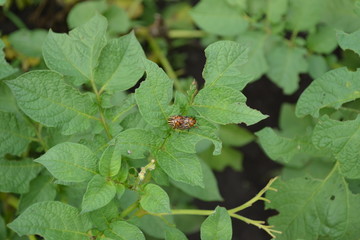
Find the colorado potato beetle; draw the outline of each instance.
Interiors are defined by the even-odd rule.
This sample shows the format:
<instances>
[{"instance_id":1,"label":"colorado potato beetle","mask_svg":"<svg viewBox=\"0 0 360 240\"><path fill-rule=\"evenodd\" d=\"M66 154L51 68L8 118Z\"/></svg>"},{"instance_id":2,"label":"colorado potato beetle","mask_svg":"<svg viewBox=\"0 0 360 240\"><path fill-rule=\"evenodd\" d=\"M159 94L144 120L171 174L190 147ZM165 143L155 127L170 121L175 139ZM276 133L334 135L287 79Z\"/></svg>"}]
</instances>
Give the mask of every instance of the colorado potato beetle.
<instances>
[{"instance_id":1,"label":"colorado potato beetle","mask_svg":"<svg viewBox=\"0 0 360 240\"><path fill-rule=\"evenodd\" d=\"M175 115L168 118L168 123L171 128L175 129L184 130L192 128L196 123L196 119L193 117L183 116L179 115Z\"/></svg>"}]
</instances>

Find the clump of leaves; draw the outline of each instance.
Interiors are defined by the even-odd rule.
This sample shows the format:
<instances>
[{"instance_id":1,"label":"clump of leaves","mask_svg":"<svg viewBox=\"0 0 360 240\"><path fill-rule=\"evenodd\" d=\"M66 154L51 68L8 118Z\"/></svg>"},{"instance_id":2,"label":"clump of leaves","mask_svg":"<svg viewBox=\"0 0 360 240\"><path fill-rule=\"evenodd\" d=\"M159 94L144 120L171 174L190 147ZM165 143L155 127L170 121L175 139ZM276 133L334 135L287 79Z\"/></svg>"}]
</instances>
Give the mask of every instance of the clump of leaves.
<instances>
[{"instance_id":1,"label":"clump of leaves","mask_svg":"<svg viewBox=\"0 0 360 240\"><path fill-rule=\"evenodd\" d=\"M358 239L359 229L355 227L359 224L358 212L360 200L359 189L360 170L359 166L360 144L360 95L359 70L353 72L346 68L339 68L328 72L318 78L302 93L295 107L289 104L283 105L280 121L280 132L270 128L265 128L257 133L261 145L269 157L285 166L282 172L282 179L273 185L280 191L276 194L269 193L267 197L272 201L266 207L275 209L280 213L268 220L284 233L278 239L342 239L353 240ZM339 31L337 35L339 44L344 50L349 49L360 55L358 39L360 30L350 34Z\"/></svg>"},{"instance_id":2,"label":"clump of leaves","mask_svg":"<svg viewBox=\"0 0 360 240\"><path fill-rule=\"evenodd\" d=\"M243 74L248 76L250 81L257 80L264 74L287 94L293 94L297 89L301 74L308 74L314 79L331 69L339 66L339 64L350 65L346 60L340 63L334 51L338 46L336 39L336 29L351 33L360 27L360 12L358 1L350 0L306 0L302 1L292 0L282 0L266 1L262 0L242 1L226 0L222 1L212 0L201 0L191 11L191 15L197 25L210 35L202 39L205 45L221 37L234 40L249 47L249 61L242 66ZM350 55L344 54L343 58L348 59Z\"/></svg>"},{"instance_id":3,"label":"clump of leaves","mask_svg":"<svg viewBox=\"0 0 360 240\"><path fill-rule=\"evenodd\" d=\"M246 105L246 97L240 92L246 84L238 68L247 62L247 48L235 42L221 41L210 45L206 50L207 61L204 70L205 86L199 91L194 83L187 92L173 91L174 82L154 63L146 59L142 49L133 33L111 40L106 38L107 21L103 16L97 15L85 24L74 29L68 35L49 32L43 44L42 54L48 69L31 71L12 79L11 75L16 71L1 58L1 78L6 80L1 82L2 100L0 105L1 131L0 192L21 194L20 200L13 198L12 203L20 215L15 218L13 210L6 208L0 227L9 222L8 227L20 236L36 234L48 239L88 239L94 237L101 239L145 239L144 234L167 239L186 239L185 235L174 225L174 215L199 215L210 216L201 224L201 237L205 240L218 236L222 239L231 239L232 234L230 217L239 219L263 229L273 236L274 230L263 222L245 218L237 213L259 200L268 201L262 196L266 190L276 190L271 187L273 180L257 195L241 206L229 210L219 207L214 210L176 209L170 204L172 200L164 189L168 186L176 186L194 197L221 200L212 171L197 157L195 147L198 142L204 140L210 141L214 146L213 155L221 154L222 143L217 135L218 125L240 123L253 124L267 117ZM166 120L173 115L191 116L197 120L196 126L186 130L171 129ZM129 94L125 91L132 88L145 73L146 77L134 93Z\"/></svg>"}]
</instances>

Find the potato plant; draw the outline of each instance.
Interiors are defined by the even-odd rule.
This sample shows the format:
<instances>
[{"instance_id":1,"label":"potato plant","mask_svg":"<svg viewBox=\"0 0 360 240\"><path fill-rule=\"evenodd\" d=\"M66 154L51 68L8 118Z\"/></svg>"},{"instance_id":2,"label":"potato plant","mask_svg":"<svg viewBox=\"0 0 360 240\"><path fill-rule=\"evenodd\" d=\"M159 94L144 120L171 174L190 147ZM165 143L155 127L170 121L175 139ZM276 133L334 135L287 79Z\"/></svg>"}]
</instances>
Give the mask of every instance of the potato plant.
<instances>
[{"instance_id":1,"label":"potato plant","mask_svg":"<svg viewBox=\"0 0 360 240\"><path fill-rule=\"evenodd\" d=\"M221 154L222 143L217 135L219 125L242 123L253 124L267 117L246 105L246 98L241 92L245 84L237 68L246 62L248 49L239 44L229 41L220 41L209 46L206 50L207 61L204 70L205 86L199 90L194 82L186 92L174 91L174 82L154 63L146 59L142 49L133 32L119 38L106 39L107 19L97 14L90 21L66 34L49 32L43 44L42 53L48 70L31 70L15 78L2 81L5 101L14 104L1 111L1 141L1 191L21 194L17 217L6 226L19 235L39 235L47 239L145 239L143 232L167 239L186 239L185 235L175 227L172 215L203 215L208 217L201 225L201 239L213 239L214 235L222 239L232 239L231 217L239 219L263 229L273 236L276 231L261 221L250 220L237 213L259 200L265 200L262 196L265 191L274 189L270 186L273 180L257 195L248 202L233 209L219 207L214 210L180 209L172 206L169 196L162 186L177 187L196 196L207 195L207 199L221 199L216 183L209 167L196 156L196 144L204 139L214 145L213 155ZM189 116L197 121L184 128L168 125L170 116ZM8 77L16 71L3 60L4 69L2 78ZM124 93L140 80L141 84L132 94ZM160 230L153 234L152 225L158 223Z\"/></svg>"}]
</instances>

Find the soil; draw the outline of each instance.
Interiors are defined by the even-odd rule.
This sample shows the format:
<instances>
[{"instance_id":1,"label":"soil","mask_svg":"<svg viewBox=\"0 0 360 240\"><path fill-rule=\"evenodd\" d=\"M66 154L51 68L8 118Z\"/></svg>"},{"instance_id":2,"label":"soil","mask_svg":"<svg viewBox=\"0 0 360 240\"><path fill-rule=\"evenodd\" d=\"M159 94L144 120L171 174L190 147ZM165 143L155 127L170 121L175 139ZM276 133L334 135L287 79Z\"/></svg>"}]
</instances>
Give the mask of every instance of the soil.
<instances>
[{"instance_id":1,"label":"soil","mask_svg":"<svg viewBox=\"0 0 360 240\"><path fill-rule=\"evenodd\" d=\"M195 203L200 209L213 209L218 205L223 206L229 209L237 206L245 202L251 198L266 185L270 178L274 177L280 171L280 166L267 157L257 143L254 142L238 149L244 154L243 168L245 169L240 173L228 168L221 172L215 172L221 193L225 201L223 202L204 202L196 200ZM278 118L281 105L286 102L291 103L295 103L302 91L307 87L310 82L310 78L306 75L301 75L300 88L296 93L290 96L284 95L280 89L265 77L250 84L245 88L243 92L248 99L247 104L251 107L259 110L270 117L252 126L247 127L250 131L255 132L260 130L265 127L278 127ZM57 1L45 1L46 3L40 8L29 7L21 11L14 9L13 13L20 17L30 29L37 28L42 28L49 29L50 27L56 32L67 32L66 15L69 9L63 9L55 3ZM175 54L179 51L187 55L185 73L189 76L193 76L200 84L204 82L201 75L205 62L204 49L199 42L195 40L185 47L172 50L169 55ZM233 219L233 240L267 240L271 238L266 233L255 227ZM250 208L244 210L242 214L248 218L260 220L265 220L270 216L276 214L276 211L264 210L264 203L257 203ZM0 13L0 29L3 34L7 34L17 29L12 23ZM196 240L200 239L199 233L188 236L190 240ZM164 1L159 1L161 7L165 6Z\"/></svg>"}]
</instances>

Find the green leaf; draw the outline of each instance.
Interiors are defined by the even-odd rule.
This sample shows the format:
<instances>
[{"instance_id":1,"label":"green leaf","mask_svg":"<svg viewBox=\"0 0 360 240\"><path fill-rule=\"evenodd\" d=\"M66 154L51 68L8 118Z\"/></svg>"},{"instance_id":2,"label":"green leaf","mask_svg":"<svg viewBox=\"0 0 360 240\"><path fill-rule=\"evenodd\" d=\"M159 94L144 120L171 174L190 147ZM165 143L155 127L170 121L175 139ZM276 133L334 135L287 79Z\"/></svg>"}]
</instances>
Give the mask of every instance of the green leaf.
<instances>
[{"instance_id":1,"label":"green leaf","mask_svg":"<svg viewBox=\"0 0 360 240\"><path fill-rule=\"evenodd\" d=\"M243 122L248 125L256 123L267 117L258 111L250 108L245 104L246 98L243 94L236 90L232 88L224 86L215 86L213 87L206 87L199 91L195 98L194 102L192 106L198 113L207 119L213 122L221 124L239 123Z\"/></svg>"},{"instance_id":2,"label":"green leaf","mask_svg":"<svg viewBox=\"0 0 360 240\"><path fill-rule=\"evenodd\" d=\"M19 161L11 161L3 159L0 159L0 192L27 193L29 190L30 181L36 177L40 171L42 169L40 165L34 162L30 159L26 159Z\"/></svg>"},{"instance_id":3,"label":"green leaf","mask_svg":"<svg viewBox=\"0 0 360 240\"><path fill-rule=\"evenodd\" d=\"M35 130L31 124L18 116L17 114L12 113L8 113L0 111L0 143L1 141L0 148L0 156L4 156L6 154L20 155L27 150L28 144L35 138L31 138L35 135Z\"/></svg>"},{"instance_id":4,"label":"green leaf","mask_svg":"<svg viewBox=\"0 0 360 240\"><path fill-rule=\"evenodd\" d=\"M1 39L0 40L0 79L3 79L17 72L17 69L13 68L5 59L5 55L3 51L3 49L5 45Z\"/></svg>"},{"instance_id":5,"label":"green leaf","mask_svg":"<svg viewBox=\"0 0 360 240\"><path fill-rule=\"evenodd\" d=\"M298 118L295 113L295 105L286 103L283 103L281 107L279 119L279 126L281 130L281 135L287 137L291 137L289 138L306 135L312 134L311 133L315 125L315 121L312 117L308 116L302 118Z\"/></svg>"},{"instance_id":6,"label":"green leaf","mask_svg":"<svg viewBox=\"0 0 360 240\"><path fill-rule=\"evenodd\" d=\"M319 110L325 107L331 107L337 109L339 109L343 103L349 102L358 98L360 98L360 82L356 79L359 79L360 75L360 71L351 72L345 68L340 68L329 71L321 77L312 82L309 86L301 95L297 103L296 110L296 116L301 117L307 115L311 115L317 118L319 115Z\"/></svg>"},{"instance_id":7,"label":"green leaf","mask_svg":"<svg viewBox=\"0 0 360 240\"><path fill-rule=\"evenodd\" d=\"M82 203L82 213L83 213L95 210L105 206L106 205L115 197L116 192L116 188L113 182L111 181L107 181L104 176L96 175L89 181L87 188L86 192L85 192Z\"/></svg>"},{"instance_id":8,"label":"green leaf","mask_svg":"<svg viewBox=\"0 0 360 240\"><path fill-rule=\"evenodd\" d=\"M106 2L107 1L102 0L100 1L87 1L78 3L73 6L67 17L67 22L68 24L71 29L82 25L87 23L91 18L98 14L104 13L108 6Z\"/></svg>"},{"instance_id":9,"label":"green leaf","mask_svg":"<svg viewBox=\"0 0 360 240\"><path fill-rule=\"evenodd\" d=\"M231 240L232 238L232 230L231 219L226 209L218 206L216 208L214 213L210 215L206 219L201 226L201 240Z\"/></svg>"},{"instance_id":10,"label":"green leaf","mask_svg":"<svg viewBox=\"0 0 360 240\"><path fill-rule=\"evenodd\" d=\"M305 57L306 51L304 48L294 47L289 46L283 43L279 45L272 48L268 53L267 58L269 65L269 70L266 75L278 86L283 89L285 94L291 94L295 92L298 88L299 74L307 71L308 66Z\"/></svg>"},{"instance_id":11,"label":"green leaf","mask_svg":"<svg viewBox=\"0 0 360 240\"><path fill-rule=\"evenodd\" d=\"M99 162L99 173L104 176L111 177L115 176L119 171L121 167L121 152L118 146L119 145L109 145L105 150L102 155Z\"/></svg>"},{"instance_id":12,"label":"green leaf","mask_svg":"<svg viewBox=\"0 0 360 240\"><path fill-rule=\"evenodd\" d=\"M153 126L158 127L167 124L167 120L169 116L170 111L169 104L173 96L173 82L165 73L165 72L154 63L150 61L146 61L145 64L147 79L141 83L140 87L136 89L135 94L136 101L138 105L141 114L145 120L147 122Z\"/></svg>"},{"instance_id":13,"label":"green leaf","mask_svg":"<svg viewBox=\"0 0 360 240\"><path fill-rule=\"evenodd\" d=\"M2 216L0 214L0 239L6 239L7 232L6 227L5 221L4 220Z\"/></svg>"},{"instance_id":14,"label":"green leaf","mask_svg":"<svg viewBox=\"0 0 360 240\"><path fill-rule=\"evenodd\" d=\"M50 31L44 43L43 52L44 59L49 69L57 71L65 75L75 77L77 83L81 83L86 82L93 78L93 70L97 65L101 50L106 44L106 34L107 21L103 16L97 15L85 24L69 32L69 35L65 34L60 34Z\"/></svg>"},{"instance_id":15,"label":"green leaf","mask_svg":"<svg viewBox=\"0 0 360 240\"><path fill-rule=\"evenodd\" d=\"M255 139L255 137L250 131L243 127L241 127L237 125L222 125L224 126L220 126L219 136L222 141L224 145L234 146L238 147L243 146L251 142Z\"/></svg>"},{"instance_id":16,"label":"green leaf","mask_svg":"<svg viewBox=\"0 0 360 240\"><path fill-rule=\"evenodd\" d=\"M336 165L324 180L317 180L306 178L298 178L287 181L278 180L272 187L278 189L277 193L272 191L267 194L267 198L271 200L271 203L267 203L267 208L277 209L278 215L269 219L270 225L275 225L277 230L282 231L282 234L277 235L277 239L281 240L294 239L305 239L309 240L326 239L343 240L341 239L354 240L358 239L360 232L358 228L354 227L360 222L358 216L357 210L360 206L360 200L358 195L353 195L348 189L345 179L339 173Z\"/></svg>"},{"instance_id":17,"label":"green leaf","mask_svg":"<svg viewBox=\"0 0 360 240\"><path fill-rule=\"evenodd\" d=\"M133 218L129 220L129 222L136 225L137 226L148 235L160 239L164 239L166 230L169 228L169 225L173 225L173 217L171 216L161 216L161 218L157 216L147 215L140 217L133 217Z\"/></svg>"},{"instance_id":18,"label":"green leaf","mask_svg":"<svg viewBox=\"0 0 360 240\"><path fill-rule=\"evenodd\" d=\"M29 192L25 193L26 194L21 195L19 206L19 212L21 213L27 208L33 204L37 203L38 202L51 201L55 199L56 195L56 188L54 183L53 182L53 178L47 175L40 175L40 176L36 178L30 183L30 187Z\"/></svg>"},{"instance_id":19,"label":"green leaf","mask_svg":"<svg viewBox=\"0 0 360 240\"><path fill-rule=\"evenodd\" d=\"M180 189L191 196L195 197L204 201L221 201L223 200L220 194L216 178L211 170L204 161L200 159L201 166L204 178L203 183L204 181L204 187L194 186L181 182L171 181L173 185Z\"/></svg>"},{"instance_id":20,"label":"green leaf","mask_svg":"<svg viewBox=\"0 0 360 240\"><path fill-rule=\"evenodd\" d=\"M35 161L40 163L46 167L54 177L61 181L70 182L82 182L88 180L94 176L97 172L97 166L98 160L92 151L87 147L83 145L75 143L66 142L57 145L48 150L44 155L37 159Z\"/></svg>"},{"instance_id":21,"label":"green leaf","mask_svg":"<svg viewBox=\"0 0 360 240\"><path fill-rule=\"evenodd\" d=\"M325 58L323 56L319 55L310 55L307 59L309 68L309 72L310 76L314 79L318 78L325 74L329 69L328 63L327 63Z\"/></svg>"},{"instance_id":22,"label":"green leaf","mask_svg":"<svg viewBox=\"0 0 360 240\"><path fill-rule=\"evenodd\" d=\"M196 153L196 145L199 141L204 140L209 140L214 144L215 148L213 154L218 156L221 152L222 144L219 138L213 128L205 126L200 126L202 127L192 129L188 131L184 131L174 132L172 134L168 139L169 143L173 146L173 148L179 151L189 153Z\"/></svg>"},{"instance_id":23,"label":"green leaf","mask_svg":"<svg viewBox=\"0 0 360 240\"><path fill-rule=\"evenodd\" d=\"M152 171L151 176L154 181L159 185L165 186L169 186L169 178L167 174L162 170L160 166L156 166L156 168Z\"/></svg>"},{"instance_id":24,"label":"green leaf","mask_svg":"<svg viewBox=\"0 0 360 240\"><path fill-rule=\"evenodd\" d=\"M114 219L118 216L119 212L118 207L118 203L114 201L111 201L110 203L103 207L93 211L89 213L89 215L90 219L94 226L95 227L101 231L108 229L108 227L111 223L113 219Z\"/></svg>"},{"instance_id":25,"label":"green leaf","mask_svg":"<svg viewBox=\"0 0 360 240\"><path fill-rule=\"evenodd\" d=\"M294 178L305 177L309 178L309 177L317 179L322 179L326 177L332 169L334 165L334 161L327 161L326 159L323 161L318 159L314 159L310 161L306 164L306 165L300 168L296 167L284 167L281 172L281 176L284 181Z\"/></svg>"},{"instance_id":26,"label":"green leaf","mask_svg":"<svg viewBox=\"0 0 360 240\"><path fill-rule=\"evenodd\" d=\"M7 112L13 112L17 113L20 112L18 107L16 103L16 100L12 93L10 89L5 83L4 81L0 81L0 111Z\"/></svg>"},{"instance_id":27,"label":"green leaf","mask_svg":"<svg viewBox=\"0 0 360 240\"><path fill-rule=\"evenodd\" d=\"M115 141L123 156L134 159L141 159L145 158L147 152L151 150L156 149L160 146L161 140L151 132L142 129L138 129L129 129L121 133L117 136Z\"/></svg>"},{"instance_id":28,"label":"green leaf","mask_svg":"<svg viewBox=\"0 0 360 240\"><path fill-rule=\"evenodd\" d=\"M136 103L134 94L130 94L124 99L117 102L121 104L119 105L109 109L108 111L105 111L105 114L108 119L111 119L111 122L114 123L122 121L127 116L137 110L135 109ZM112 103L115 99L111 99Z\"/></svg>"},{"instance_id":29,"label":"green leaf","mask_svg":"<svg viewBox=\"0 0 360 240\"><path fill-rule=\"evenodd\" d=\"M180 152L172 147L172 145L166 144L162 149L155 153L155 158L160 166L166 173L170 177L174 180L180 182L186 183L195 186L204 187L203 176L201 166L199 160L195 154L191 154Z\"/></svg>"},{"instance_id":30,"label":"green leaf","mask_svg":"<svg viewBox=\"0 0 360 240\"><path fill-rule=\"evenodd\" d=\"M172 228L174 227L166 229L165 238L165 240L185 240L189 239L185 236L185 234L181 232L181 231L176 228Z\"/></svg>"},{"instance_id":31,"label":"green leaf","mask_svg":"<svg viewBox=\"0 0 360 240\"><path fill-rule=\"evenodd\" d=\"M242 90L248 82L258 79L267 72L269 67L267 61L265 57L265 46L269 39L269 35L263 33L258 31L249 31L242 34L237 38L237 42L244 46L248 47L249 51L248 56L248 61L244 65L240 66L238 70L240 74L246 76L246 81L241 83L239 86L241 86L240 90Z\"/></svg>"},{"instance_id":32,"label":"green leaf","mask_svg":"<svg viewBox=\"0 0 360 240\"><path fill-rule=\"evenodd\" d=\"M225 146L224 146L220 155L214 156L212 153L211 149L208 150L200 153L199 156L213 169L217 171L222 171L228 166L237 171L241 171L242 170L242 166L243 154L237 150L235 150L232 148Z\"/></svg>"},{"instance_id":33,"label":"green leaf","mask_svg":"<svg viewBox=\"0 0 360 240\"><path fill-rule=\"evenodd\" d=\"M302 136L290 137L285 137L280 135L270 128L267 127L259 131L255 134L259 137L259 142L261 146L269 157L273 160L277 162L281 163L287 166L298 167L302 166L312 158L317 157L325 157L326 155L325 151L320 151L312 144L311 137L306 135Z\"/></svg>"},{"instance_id":34,"label":"green leaf","mask_svg":"<svg viewBox=\"0 0 360 240\"><path fill-rule=\"evenodd\" d=\"M307 39L307 47L311 50L317 53L325 54L329 54L334 51L334 50L337 46L337 44L335 30L333 27L328 26L324 25L326 26L319 26L319 28L317 31L310 34L309 35Z\"/></svg>"},{"instance_id":35,"label":"green leaf","mask_svg":"<svg viewBox=\"0 0 360 240\"><path fill-rule=\"evenodd\" d=\"M279 23L282 19L285 14L286 14L288 7L288 1L290 0L274 0L270 2L267 2L267 6L266 11L267 19L272 23Z\"/></svg>"},{"instance_id":36,"label":"green leaf","mask_svg":"<svg viewBox=\"0 0 360 240\"><path fill-rule=\"evenodd\" d=\"M99 65L96 67L94 75L95 82L101 86L100 92L104 91L115 91L126 90L134 86L138 80L142 77L144 70L143 62L145 58L143 51L133 32L123 37L111 40L102 50L99 60Z\"/></svg>"},{"instance_id":37,"label":"green leaf","mask_svg":"<svg viewBox=\"0 0 360 240\"><path fill-rule=\"evenodd\" d=\"M235 42L229 41L218 41L208 46L205 50L206 60L207 58L205 67L203 71L203 76L206 82L206 86L210 87L219 85L222 86L228 86L240 90L249 82L249 76L243 74L240 68L247 62L248 58L248 49L240 44Z\"/></svg>"},{"instance_id":38,"label":"green leaf","mask_svg":"<svg viewBox=\"0 0 360 240\"><path fill-rule=\"evenodd\" d=\"M42 57L42 46L45 39L47 35L47 31L43 29L35 29L29 30L25 29L21 29L19 30L14 32L9 35L9 39L10 43L14 48L16 51L26 56L33 57Z\"/></svg>"},{"instance_id":39,"label":"green leaf","mask_svg":"<svg viewBox=\"0 0 360 240\"><path fill-rule=\"evenodd\" d=\"M360 178L359 156L360 154L360 117L358 116L355 120L349 121L343 121L343 122L330 119L329 117L325 115L318 122L314 130L313 135L313 141L316 147L323 149L332 153L339 162L340 164L341 173L345 176L349 178Z\"/></svg>"},{"instance_id":40,"label":"green leaf","mask_svg":"<svg viewBox=\"0 0 360 240\"><path fill-rule=\"evenodd\" d=\"M170 213L170 203L169 198L166 192L160 187L154 184L147 184L144 189L144 193L141 197L140 204L143 209L148 212L156 214L157 213Z\"/></svg>"},{"instance_id":41,"label":"green leaf","mask_svg":"<svg viewBox=\"0 0 360 240\"><path fill-rule=\"evenodd\" d=\"M19 107L30 117L34 120L39 122L49 127L62 127L62 133L68 135L87 130L90 126L91 122L98 119L92 115L97 111L96 104L88 94L82 94L77 90L67 84L64 80L63 76L56 72L45 70L40 70L38 71L33 71L23 74L14 80L6 81L7 84L11 89L17 100Z\"/></svg>"},{"instance_id":42,"label":"green leaf","mask_svg":"<svg viewBox=\"0 0 360 240\"><path fill-rule=\"evenodd\" d=\"M121 33L125 33L130 29L131 25L131 23L128 14L124 9L119 7L115 5L110 5L103 15L108 19L109 24L108 29L109 33L115 35Z\"/></svg>"},{"instance_id":43,"label":"green leaf","mask_svg":"<svg viewBox=\"0 0 360 240\"><path fill-rule=\"evenodd\" d=\"M237 6L233 6L225 1L211 0L202 0L191 10L191 15L195 22L199 27L207 32L220 35L231 36L236 35L245 31L248 27L248 23L243 16L241 8Z\"/></svg>"},{"instance_id":44,"label":"green leaf","mask_svg":"<svg viewBox=\"0 0 360 240\"><path fill-rule=\"evenodd\" d=\"M127 222L123 221L117 221L110 224L110 229L105 230L104 234L108 237L111 237L111 239L118 240L145 240L145 239L144 235L139 228Z\"/></svg>"},{"instance_id":45,"label":"green leaf","mask_svg":"<svg viewBox=\"0 0 360 240\"><path fill-rule=\"evenodd\" d=\"M324 0L304 0L300 1L294 0L289 0L289 7L287 13L287 29L295 31L303 31L312 30L316 25L316 24L320 22L324 9L323 4L324 6Z\"/></svg>"},{"instance_id":46,"label":"green leaf","mask_svg":"<svg viewBox=\"0 0 360 240\"><path fill-rule=\"evenodd\" d=\"M8 226L18 234L21 236L26 235L36 234L48 239L60 239L83 240L88 240L89 236L86 232L92 227L86 215L80 215L76 208L60 202L51 201L49 202L41 202L33 205L28 208L18 217L12 222Z\"/></svg>"},{"instance_id":47,"label":"green leaf","mask_svg":"<svg viewBox=\"0 0 360 240\"><path fill-rule=\"evenodd\" d=\"M135 110L127 115L121 122L121 126L125 129L135 128L139 128L148 130L153 129L153 127L145 121L138 109L135 109Z\"/></svg>"},{"instance_id":48,"label":"green leaf","mask_svg":"<svg viewBox=\"0 0 360 240\"><path fill-rule=\"evenodd\" d=\"M266 6L267 3L270 3L266 0L258 0L256 1L247 1L247 12L251 17L252 19L256 20L263 19L266 9L264 6Z\"/></svg>"},{"instance_id":49,"label":"green leaf","mask_svg":"<svg viewBox=\"0 0 360 240\"><path fill-rule=\"evenodd\" d=\"M322 21L330 26L332 26L336 29L341 30L347 32L352 32L357 30L360 26L360 16L356 12L357 6L356 8L357 1L351 0L335 0L333 1L323 1L322 4L323 12Z\"/></svg>"},{"instance_id":50,"label":"green leaf","mask_svg":"<svg viewBox=\"0 0 360 240\"><path fill-rule=\"evenodd\" d=\"M360 55L360 46L358 40L360 36L360 30L357 31L350 34L348 34L344 32L340 31L337 32L337 39L341 48L344 50L349 49Z\"/></svg>"}]
</instances>

